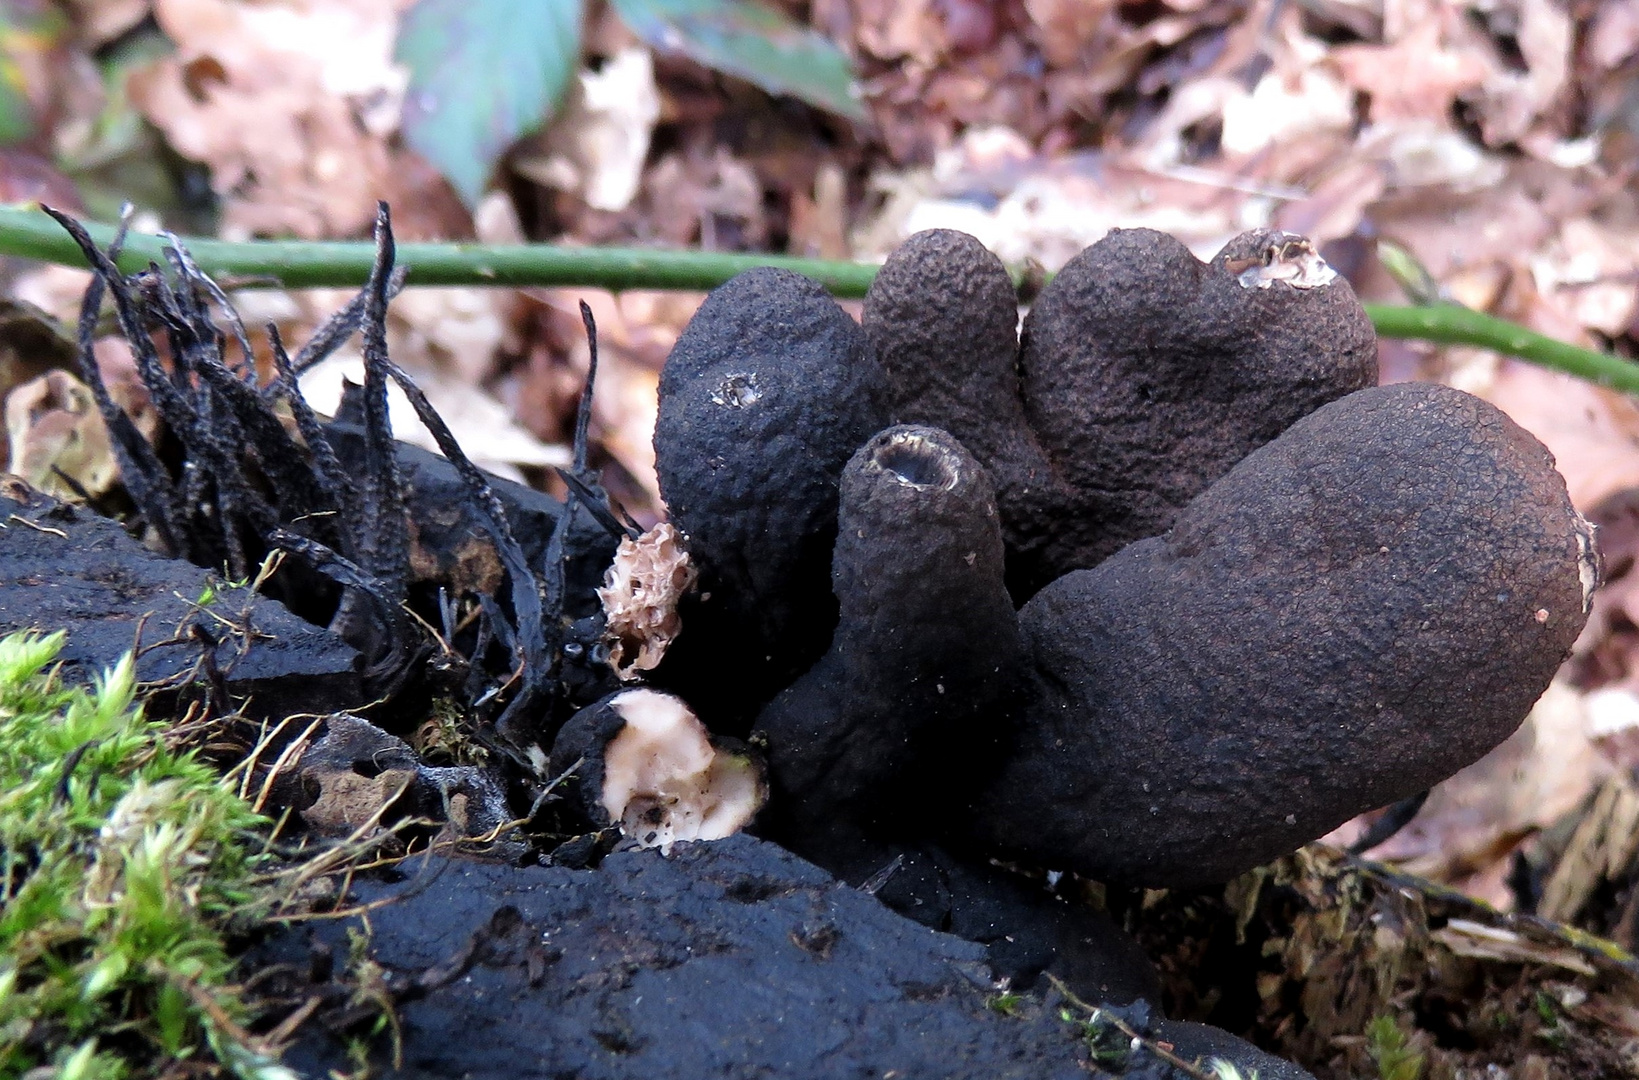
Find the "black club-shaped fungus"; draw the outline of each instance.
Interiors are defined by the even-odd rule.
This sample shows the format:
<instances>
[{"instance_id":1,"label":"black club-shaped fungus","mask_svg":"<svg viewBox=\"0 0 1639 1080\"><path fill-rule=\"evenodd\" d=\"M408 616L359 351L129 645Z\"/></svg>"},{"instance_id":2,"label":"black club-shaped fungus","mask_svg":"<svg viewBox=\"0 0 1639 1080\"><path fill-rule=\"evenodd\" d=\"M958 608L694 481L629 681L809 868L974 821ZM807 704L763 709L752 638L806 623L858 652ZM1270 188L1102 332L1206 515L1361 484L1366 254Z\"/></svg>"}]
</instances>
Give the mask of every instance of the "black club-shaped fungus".
<instances>
[{"instance_id":1,"label":"black club-shaped fungus","mask_svg":"<svg viewBox=\"0 0 1639 1080\"><path fill-rule=\"evenodd\" d=\"M1236 238L1208 265L1161 233L1119 230L1075 259L1037 301L1012 352L1013 297L1003 267L970 238L939 232L918 235L884 268L865 309L870 348L813 282L768 271L743 277L712 296L668 363L657 444L667 496L701 566L708 611L742 613L740 638L685 613L679 645L696 633L696 683L746 685L746 669L779 692L756 720L767 742L773 800L766 823L774 835L841 865L845 844L930 839L1122 882L1162 887L1224 880L1301 845L1354 815L1426 788L1483 755L1516 728L1577 636L1597 574L1591 531L1571 507L1548 452L1491 406L1447 387L1376 387L1372 327L1347 287L1302 238L1262 230ZM878 434L842 470L839 448L876 414L919 422ZM752 373L791 373L771 397L760 376L751 404L774 403L767 415L744 415ZM814 578L824 548L835 594Z\"/></svg>"},{"instance_id":2,"label":"black club-shaped fungus","mask_svg":"<svg viewBox=\"0 0 1639 1080\"><path fill-rule=\"evenodd\" d=\"M980 718L1006 699L1023 666L1016 617L1002 581L1003 551L992 487L979 463L948 433L929 427L899 426L881 432L857 452L844 472L832 581L841 612L829 652L762 711L757 725L767 738L771 779L782 815L813 829L837 820L867 821L898 816L925 798L908 777L918 774L951 786L1000 734Z\"/></svg>"},{"instance_id":3,"label":"black club-shaped fungus","mask_svg":"<svg viewBox=\"0 0 1639 1080\"><path fill-rule=\"evenodd\" d=\"M1492 405L1438 384L1403 384L1363 390L1316 412L1250 455L1191 504L1166 535L1132 544L1094 569L1067 574L1041 591L1019 614L1039 677L1004 767L978 806L975 829L995 845L1105 880L1171 887L1220 881L1285 853L1359 813L1425 789L1482 756L1515 730L1568 652L1584 622L1598 573L1590 529L1572 507L1548 451Z\"/></svg>"},{"instance_id":4,"label":"black club-shaped fungus","mask_svg":"<svg viewBox=\"0 0 1639 1080\"><path fill-rule=\"evenodd\" d=\"M1210 264L1200 262L1175 238L1148 229L1117 230L1073 259L1036 300L1016 342L1014 289L1001 262L970 236L942 229L915 235L897 250L878 276L866 301L865 327L884 370L892 420L940 425L961 439L995 477L1009 555L1009 583L1021 600L1063 572L1095 565L1128 542L1163 532L1184 505L1243 456L1319 406L1376 381L1375 336L1352 291L1300 237L1262 229L1232 240Z\"/></svg>"},{"instance_id":5,"label":"black club-shaped fungus","mask_svg":"<svg viewBox=\"0 0 1639 1080\"><path fill-rule=\"evenodd\" d=\"M699 589L681 608L684 629L657 675L718 724L733 726L811 664L827 647L837 607L828 587L840 474L853 452L883 425L878 372L862 330L815 281L786 271L761 269L741 274L711 294L680 336L662 372L655 444L660 485L672 522L685 533L687 548L700 573Z\"/></svg>"}]
</instances>

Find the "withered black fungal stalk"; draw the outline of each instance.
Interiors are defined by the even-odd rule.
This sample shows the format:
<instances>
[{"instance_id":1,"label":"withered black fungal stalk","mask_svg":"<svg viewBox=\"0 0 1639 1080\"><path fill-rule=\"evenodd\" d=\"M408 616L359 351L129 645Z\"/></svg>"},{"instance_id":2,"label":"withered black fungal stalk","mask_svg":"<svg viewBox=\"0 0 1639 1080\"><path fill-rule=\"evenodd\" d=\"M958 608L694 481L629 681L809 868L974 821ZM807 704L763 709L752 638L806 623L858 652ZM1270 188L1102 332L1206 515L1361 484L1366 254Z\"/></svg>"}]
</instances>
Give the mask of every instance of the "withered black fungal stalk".
<instances>
[{"instance_id":1,"label":"withered black fungal stalk","mask_svg":"<svg viewBox=\"0 0 1639 1080\"><path fill-rule=\"evenodd\" d=\"M245 576L275 547L297 554L265 587L310 618L326 621L364 656L367 693L389 698L422 671L429 644L406 612L427 570L447 569L420 542L462 524L491 540L495 557L467 558L446 584L474 589L483 608L466 684L479 714L493 717L505 744L522 762L540 765L559 719L610 679L576 638L595 644L602 629L570 624L597 612L594 589L615 543L601 523L611 518L596 477L587 470L585 422L576 431L577 480L568 509L513 490L504 505L487 477L473 466L424 396L386 354L386 310L407 272L395 266L390 214L382 204L376 221L377 256L369 284L292 359L274 327L267 328L276 378L258 388L250 338L223 291L173 244L165 264L128 277L116 270L111 255L99 251L78 223L54 213L94 267L80 320L80 367L111 433L127 487L146 525L165 553ZM99 307L109 294L165 430L157 449L143 438L103 385L92 348ZM344 396L345 423L322 421L303 400L296 381L301 372L335 351L357 331L361 336L366 382ZM393 440L386 395L391 382L398 382L448 460L435 464ZM526 552L508 518L542 511L551 521L551 538ZM485 673L488 644L500 641L512 660L498 677ZM241 357L231 365L224 359L228 341L213 319L213 303ZM428 614L456 632L447 600ZM299 440L273 409L286 402ZM486 594L508 582L505 605ZM150 335L164 333L164 360ZM434 506L420 489L439 488ZM429 520L409 521L410 506ZM495 580L479 583L488 564Z\"/></svg>"}]
</instances>

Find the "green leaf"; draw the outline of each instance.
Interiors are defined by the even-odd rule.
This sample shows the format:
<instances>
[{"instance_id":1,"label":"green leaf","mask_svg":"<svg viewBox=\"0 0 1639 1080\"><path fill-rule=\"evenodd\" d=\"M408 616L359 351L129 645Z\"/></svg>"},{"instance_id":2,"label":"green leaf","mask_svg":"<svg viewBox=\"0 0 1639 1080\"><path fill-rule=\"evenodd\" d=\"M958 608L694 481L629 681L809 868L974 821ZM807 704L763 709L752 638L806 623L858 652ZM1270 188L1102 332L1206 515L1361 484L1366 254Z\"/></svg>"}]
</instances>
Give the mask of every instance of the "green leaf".
<instances>
[{"instance_id":1,"label":"green leaf","mask_svg":"<svg viewBox=\"0 0 1639 1080\"><path fill-rule=\"evenodd\" d=\"M635 34L656 50L678 52L704 65L748 81L773 94L789 94L818 107L857 121L866 118L847 58L830 41L779 12L749 0L611 0L614 10Z\"/></svg>"},{"instance_id":2,"label":"green leaf","mask_svg":"<svg viewBox=\"0 0 1639 1080\"><path fill-rule=\"evenodd\" d=\"M405 140L439 169L471 208L479 200L497 160L517 138L541 127L561 97L579 59L582 0L419 0L401 21L394 55L411 73L401 124Z\"/></svg>"}]
</instances>

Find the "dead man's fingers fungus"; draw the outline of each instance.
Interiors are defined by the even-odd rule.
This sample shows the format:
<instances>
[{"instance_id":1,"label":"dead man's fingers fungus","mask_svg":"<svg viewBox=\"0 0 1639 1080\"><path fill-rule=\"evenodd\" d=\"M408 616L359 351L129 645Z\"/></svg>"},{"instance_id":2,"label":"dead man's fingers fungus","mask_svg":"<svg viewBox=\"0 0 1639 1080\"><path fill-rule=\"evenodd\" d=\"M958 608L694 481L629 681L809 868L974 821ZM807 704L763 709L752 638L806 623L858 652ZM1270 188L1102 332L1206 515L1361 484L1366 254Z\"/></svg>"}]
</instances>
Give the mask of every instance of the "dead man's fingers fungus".
<instances>
[{"instance_id":1,"label":"dead man's fingers fungus","mask_svg":"<svg viewBox=\"0 0 1639 1080\"><path fill-rule=\"evenodd\" d=\"M1571 505L1547 449L1492 406L1460 391L1428 383L1366 389L1323 407L1244 459L1185 509L1168 533L1130 545L1095 568L1065 575L1041 591L1019 614L1039 678L1012 751L974 813L976 831L997 846L1104 880L1169 887L1222 881L1308 842L1358 813L1423 790L1482 756L1515 730L1567 654L1586 618L1597 574L1590 528Z\"/></svg>"},{"instance_id":2,"label":"dead man's fingers fungus","mask_svg":"<svg viewBox=\"0 0 1639 1080\"><path fill-rule=\"evenodd\" d=\"M779 799L778 817L811 824L838 815L868 824L900 816L920 798L917 780L951 786L998 737L992 712L1004 704L1023 668L1016 616L1002 579L1003 550L992 485L977 461L947 432L924 426L897 426L877 434L853 456L842 475L840 516L831 577L841 614L827 654L761 712L757 727L766 735L772 784Z\"/></svg>"},{"instance_id":3,"label":"dead man's fingers fungus","mask_svg":"<svg viewBox=\"0 0 1639 1080\"><path fill-rule=\"evenodd\" d=\"M681 609L684 630L658 673L658 680L677 689L716 724L745 718L816 659L827 645L836 610L828 585L841 471L856 449L883 426L876 367L862 330L815 281L783 270L760 269L741 274L712 293L688 324L668 358L660 380L655 448L661 493L701 578L695 594Z\"/></svg>"},{"instance_id":4,"label":"dead man's fingers fungus","mask_svg":"<svg viewBox=\"0 0 1639 1080\"><path fill-rule=\"evenodd\" d=\"M962 439L996 479L1009 555L1009 583L1020 600L1064 572L1095 565L1128 542L1163 532L1188 501L1242 457L1321 405L1377 381L1373 328L1350 288L1301 237L1264 229L1233 239L1210 263L1200 263L1178 239L1149 229L1117 230L1070 261L1033 304L1015 353L1013 291L1000 261L965 234L941 230L914 235L886 262L866 301L865 328L879 356L893 420L942 425Z\"/></svg>"}]
</instances>

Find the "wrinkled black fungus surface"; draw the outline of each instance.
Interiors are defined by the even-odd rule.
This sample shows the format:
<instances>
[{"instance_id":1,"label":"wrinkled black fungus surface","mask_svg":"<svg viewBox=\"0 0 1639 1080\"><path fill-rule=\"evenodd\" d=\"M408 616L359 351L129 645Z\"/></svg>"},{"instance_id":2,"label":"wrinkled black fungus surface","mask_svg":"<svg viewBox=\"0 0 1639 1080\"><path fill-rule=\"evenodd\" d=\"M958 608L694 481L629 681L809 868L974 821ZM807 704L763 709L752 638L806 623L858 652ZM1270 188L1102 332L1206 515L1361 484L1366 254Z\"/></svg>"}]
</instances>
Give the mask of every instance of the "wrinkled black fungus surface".
<instances>
[{"instance_id":1,"label":"wrinkled black fungus surface","mask_svg":"<svg viewBox=\"0 0 1639 1080\"><path fill-rule=\"evenodd\" d=\"M763 268L742 274L711 293L680 336L662 373L655 441L659 482L672 521L683 531L701 576L697 593L680 609L687 631L674 645L656 679L677 690L717 727L732 728L815 660L825 650L836 615L829 579L840 475L850 455L883 425L878 375L863 331L815 281L790 272Z\"/></svg>"},{"instance_id":2,"label":"wrinkled black fungus surface","mask_svg":"<svg viewBox=\"0 0 1639 1080\"><path fill-rule=\"evenodd\" d=\"M396 893L402 900L370 912L369 952L404 993L398 1012L404 1038L404 1075L496 1077L677 1078L772 1075L813 1078L874 1076L1085 1077L1082 1043L1055 1010L1027 1002L1021 1016L1005 1016L986 1006L993 993L982 947L913 924L771 844L745 837L680 847L670 859L653 852L615 853L595 872L434 861L408 886L357 885L359 901ZM310 923L286 932L250 959L259 969L281 962L309 971L310 938L347 957L349 921ZM312 1027L285 1060L307 1076L349 1066L346 1042ZM383 1037L376 1062L385 1066L388 1051Z\"/></svg>"},{"instance_id":3,"label":"wrinkled black fungus surface","mask_svg":"<svg viewBox=\"0 0 1639 1080\"><path fill-rule=\"evenodd\" d=\"M1218 882L1285 853L1365 810L1419 791L1483 755L1513 732L1549 681L1583 625L1592 577L1584 530L1545 448L1495 408L1461 391L1431 384L1403 384L1364 390L1319 410L1246 459L1189 506L1167 535L1135 543L1093 570L1070 573L1043 590L1020 613L1041 676L1007 763L974 814L981 836L1034 859L1108 880L1156 886Z\"/></svg>"},{"instance_id":4,"label":"wrinkled black fungus surface","mask_svg":"<svg viewBox=\"0 0 1639 1080\"><path fill-rule=\"evenodd\" d=\"M1091 567L1128 542L1163 532L1187 502L1241 458L1320 405L1376 381L1374 330L1344 278L1302 288L1280 279L1260 288L1256 278L1264 261L1301 260L1308 250L1295 237L1263 230L1238 236L1209 264L1200 263L1179 240L1148 229L1116 230L1072 260L1043 291L1026 318L1015 358L1013 289L1002 263L971 237L944 229L916 234L897 250L875 280L866 303L865 327L885 372L892 420L936 424L958 436L995 478L1008 546L1010 583L1021 600L1070 569Z\"/></svg>"}]
</instances>

